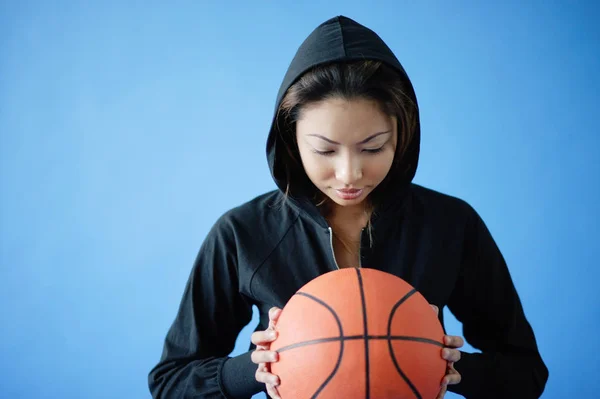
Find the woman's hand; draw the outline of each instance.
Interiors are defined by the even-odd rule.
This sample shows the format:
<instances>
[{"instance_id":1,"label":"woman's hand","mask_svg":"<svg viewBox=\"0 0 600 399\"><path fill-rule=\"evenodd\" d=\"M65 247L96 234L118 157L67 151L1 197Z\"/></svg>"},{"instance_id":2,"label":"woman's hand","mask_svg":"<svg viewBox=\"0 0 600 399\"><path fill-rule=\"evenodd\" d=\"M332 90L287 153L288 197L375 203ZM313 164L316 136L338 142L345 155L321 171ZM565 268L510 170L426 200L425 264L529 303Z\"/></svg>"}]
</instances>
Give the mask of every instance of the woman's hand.
<instances>
[{"instance_id":1,"label":"woman's hand","mask_svg":"<svg viewBox=\"0 0 600 399\"><path fill-rule=\"evenodd\" d=\"M436 399L443 399L444 396L447 390L447 385L454 385L460 383L461 379L461 375L454 369L454 363L459 361L461 357L461 352L457 349L464 345L464 341L462 337L445 335L444 339L444 343L446 346L442 351L442 356L447 362L447 373L442 381L440 391ZM436 305L431 305L435 312L439 315L439 309Z\"/></svg>"},{"instance_id":2,"label":"woman's hand","mask_svg":"<svg viewBox=\"0 0 600 399\"><path fill-rule=\"evenodd\" d=\"M255 377L257 381L266 384L267 392L272 399L281 399L276 387L280 384L279 377L270 372L270 363L278 361L278 353L274 351L269 350L271 344L277 337L277 333L275 330L275 326L281 312L280 308L274 307L269 310L269 325L266 331L257 331L252 334L251 339L252 343L256 345L256 349L251 355L252 362L258 365Z\"/></svg>"}]
</instances>

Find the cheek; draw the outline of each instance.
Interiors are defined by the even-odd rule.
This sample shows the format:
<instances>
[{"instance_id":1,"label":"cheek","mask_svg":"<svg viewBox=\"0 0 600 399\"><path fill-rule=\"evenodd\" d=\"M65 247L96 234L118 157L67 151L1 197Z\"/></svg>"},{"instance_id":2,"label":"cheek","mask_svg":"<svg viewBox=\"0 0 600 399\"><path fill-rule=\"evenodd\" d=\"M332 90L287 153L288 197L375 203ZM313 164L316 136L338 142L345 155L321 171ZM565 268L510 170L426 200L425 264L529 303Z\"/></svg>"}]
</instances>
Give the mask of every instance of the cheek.
<instances>
[{"instance_id":1,"label":"cheek","mask_svg":"<svg viewBox=\"0 0 600 399\"><path fill-rule=\"evenodd\" d=\"M332 169L329 162L316 154L304 152L301 156L304 168L307 175L312 182L316 185L323 181L328 179L332 173Z\"/></svg>"},{"instance_id":2,"label":"cheek","mask_svg":"<svg viewBox=\"0 0 600 399\"><path fill-rule=\"evenodd\" d=\"M384 179L387 174L392 166L394 154L383 154L375 159L368 163L368 167L364 174L368 176L369 179L376 180L380 181Z\"/></svg>"},{"instance_id":3,"label":"cheek","mask_svg":"<svg viewBox=\"0 0 600 399\"><path fill-rule=\"evenodd\" d=\"M322 181L328 179L332 173L332 169L330 164L324 160L320 159L317 157L313 157L312 159L308 160L305 166L308 176L314 181Z\"/></svg>"}]
</instances>

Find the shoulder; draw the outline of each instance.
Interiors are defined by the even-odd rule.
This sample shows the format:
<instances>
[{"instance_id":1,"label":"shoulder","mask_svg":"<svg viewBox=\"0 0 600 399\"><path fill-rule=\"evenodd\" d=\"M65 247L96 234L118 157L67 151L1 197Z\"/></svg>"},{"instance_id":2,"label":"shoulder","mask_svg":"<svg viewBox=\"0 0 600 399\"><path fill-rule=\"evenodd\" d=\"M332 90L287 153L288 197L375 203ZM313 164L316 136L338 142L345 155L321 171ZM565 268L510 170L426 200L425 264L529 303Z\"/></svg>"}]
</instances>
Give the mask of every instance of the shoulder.
<instances>
[{"instance_id":1,"label":"shoulder","mask_svg":"<svg viewBox=\"0 0 600 399\"><path fill-rule=\"evenodd\" d=\"M219 231L226 231L234 237L237 241L240 239L265 237L267 232L274 236L278 235L277 232L293 223L298 215L289 207L284 204L282 193L278 190L273 190L257 196L241 204L230 209L221 215L213 228Z\"/></svg>"},{"instance_id":2,"label":"shoulder","mask_svg":"<svg viewBox=\"0 0 600 399\"><path fill-rule=\"evenodd\" d=\"M413 184L412 191L412 211L421 212L429 222L455 232L462 231L464 235L471 238L476 236L483 235L490 236L491 234L487 226L479 212L467 200L451 195L447 194L418 185Z\"/></svg>"},{"instance_id":3,"label":"shoulder","mask_svg":"<svg viewBox=\"0 0 600 399\"><path fill-rule=\"evenodd\" d=\"M412 184L412 201L414 206L419 206L429 211L436 213L444 214L449 217L453 215L462 218L469 219L473 217L476 213L472 205L465 200L456 196L438 191L416 184Z\"/></svg>"},{"instance_id":4,"label":"shoulder","mask_svg":"<svg viewBox=\"0 0 600 399\"><path fill-rule=\"evenodd\" d=\"M227 211L219 218L222 223L244 224L249 223L254 223L272 218L276 219L281 218L283 214L291 212L289 208L283 205L283 196L279 190L275 190L259 195Z\"/></svg>"}]
</instances>

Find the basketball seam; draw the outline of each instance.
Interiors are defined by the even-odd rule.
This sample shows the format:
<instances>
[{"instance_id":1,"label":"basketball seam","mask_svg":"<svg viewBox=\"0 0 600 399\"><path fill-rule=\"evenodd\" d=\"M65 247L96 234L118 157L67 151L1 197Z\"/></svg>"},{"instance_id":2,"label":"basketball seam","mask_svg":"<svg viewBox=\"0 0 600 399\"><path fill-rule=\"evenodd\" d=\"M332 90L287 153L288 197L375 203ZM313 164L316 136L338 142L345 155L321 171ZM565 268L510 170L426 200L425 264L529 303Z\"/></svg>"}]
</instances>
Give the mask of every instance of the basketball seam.
<instances>
[{"instance_id":1,"label":"basketball seam","mask_svg":"<svg viewBox=\"0 0 600 399\"><path fill-rule=\"evenodd\" d=\"M361 298L362 311L363 317L363 331L365 354L365 381L366 399L370 399L370 374L369 351L368 326L366 306L366 301L362 277L360 270L358 268L354 270L356 270L358 281Z\"/></svg>"},{"instance_id":2,"label":"basketball seam","mask_svg":"<svg viewBox=\"0 0 600 399\"><path fill-rule=\"evenodd\" d=\"M388 348L393 362L396 369L400 375L404 380L413 392L417 399L422 399L420 393L409 378L405 374L400 367L396 358L393 349L392 342L391 339L388 343ZM413 295L416 293L416 289L413 289L397 302L392 309L388 322L388 336L390 336L393 317L397 309L404 303Z\"/></svg>"},{"instance_id":3,"label":"basketball seam","mask_svg":"<svg viewBox=\"0 0 600 399\"><path fill-rule=\"evenodd\" d=\"M333 371L323 383L311 397L311 399L315 399L333 378L337 372L341 364L342 359L344 350L344 340L340 340L340 353L336 364ZM298 292L297 295L301 295L306 297L320 304L330 311L334 317L338 325L339 333L340 338L343 337L343 329L341 321L338 316L334 309L330 307L327 303L320 299L309 294L302 292Z\"/></svg>"},{"instance_id":4,"label":"basketball seam","mask_svg":"<svg viewBox=\"0 0 600 399\"><path fill-rule=\"evenodd\" d=\"M357 340L364 339L364 335L355 335L353 336L333 337L321 338L313 340L299 342L297 343L288 345L277 349L277 352L283 352L301 347L331 342ZM369 335L367 338L371 340L405 341L408 341L420 343L437 346L443 348L444 344L434 340L420 337L406 336L373 336Z\"/></svg>"}]
</instances>

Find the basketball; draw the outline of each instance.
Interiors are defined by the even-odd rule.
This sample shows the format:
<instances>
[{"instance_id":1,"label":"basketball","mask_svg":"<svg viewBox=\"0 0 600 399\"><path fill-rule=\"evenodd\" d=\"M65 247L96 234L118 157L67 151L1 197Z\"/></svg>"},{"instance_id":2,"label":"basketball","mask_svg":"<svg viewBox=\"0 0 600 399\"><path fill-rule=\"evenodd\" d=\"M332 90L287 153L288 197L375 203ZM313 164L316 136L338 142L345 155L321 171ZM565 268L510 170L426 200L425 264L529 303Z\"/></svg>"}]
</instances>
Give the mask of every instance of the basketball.
<instances>
[{"instance_id":1,"label":"basketball","mask_svg":"<svg viewBox=\"0 0 600 399\"><path fill-rule=\"evenodd\" d=\"M434 311L426 299L407 282L389 273L367 268L347 268L326 273L314 279L299 289L283 308L276 326L278 337L269 347L279 353L279 360L271 364L271 372L280 378L278 389L282 399L318 398L323 399L356 398L434 399L440 391L440 384L446 372L447 363L442 357L444 331Z\"/></svg>"}]
</instances>

